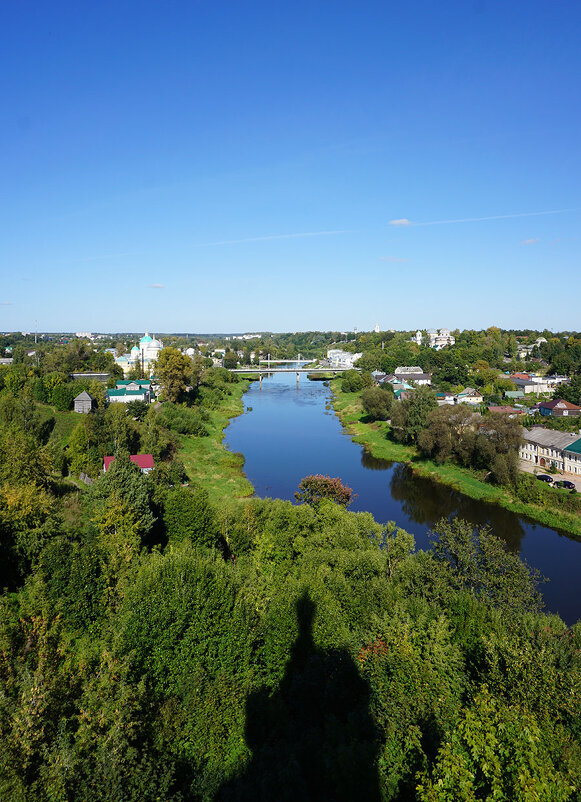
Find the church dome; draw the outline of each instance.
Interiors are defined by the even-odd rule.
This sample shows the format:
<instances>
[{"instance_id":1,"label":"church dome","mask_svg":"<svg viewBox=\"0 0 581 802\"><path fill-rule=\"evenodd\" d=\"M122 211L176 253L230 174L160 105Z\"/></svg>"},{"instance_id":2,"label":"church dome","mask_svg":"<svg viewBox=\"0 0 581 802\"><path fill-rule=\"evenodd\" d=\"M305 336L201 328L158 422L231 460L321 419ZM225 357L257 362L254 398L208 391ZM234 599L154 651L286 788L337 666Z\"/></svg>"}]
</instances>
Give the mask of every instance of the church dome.
<instances>
[{"instance_id":1,"label":"church dome","mask_svg":"<svg viewBox=\"0 0 581 802\"><path fill-rule=\"evenodd\" d=\"M152 339L147 332L144 336L144 337L141 338L140 343L148 343L152 341Z\"/></svg>"},{"instance_id":2,"label":"church dome","mask_svg":"<svg viewBox=\"0 0 581 802\"><path fill-rule=\"evenodd\" d=\"M138 354L140 350L138 346L136 344L131 350L131 354L136 353Z\"/></svg>"}]
</instances>

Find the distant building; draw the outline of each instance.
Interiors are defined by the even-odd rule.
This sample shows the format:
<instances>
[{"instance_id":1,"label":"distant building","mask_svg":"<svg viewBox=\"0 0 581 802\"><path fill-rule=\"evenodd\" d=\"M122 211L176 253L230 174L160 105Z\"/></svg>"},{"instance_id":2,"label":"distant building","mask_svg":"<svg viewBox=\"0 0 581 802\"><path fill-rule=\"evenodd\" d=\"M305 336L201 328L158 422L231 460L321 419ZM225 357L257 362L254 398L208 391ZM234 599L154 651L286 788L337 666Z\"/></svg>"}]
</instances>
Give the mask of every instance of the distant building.
<instances>
[{"instance_id":1,"label":"distant building","mask_svg":"<svg viewBox=\"0 0 581 802\"><path fill-rule=\"evenodd\" d=\"M135 345L130 352L116 357L115 362L122 368L125 375L139 365L145 374L150 375L153 369L154 362L157 360L159 353L163 348L163 343L159 340L149 335L147 331L140 341L139 345Z\"/></svg>"},{"instance_id":2,"label":"distant building","mask_svg":"<svg viewBox=\"0 0 581 802\"><path fill-rule=\"evenodd\" d=\"M436 395L436 399L438 406L448 405L452 405L456 404L456 397L452 393L446 392L437 392Z\"/></svg>"},{"instance_id":3,"label":"distant building","mask_svg":"<svg viewBox=\"0 0 581 802\"><path fill-rule=\"evenodd\" d=\"M130 460L138 466L143 474L149 474L154 468L154 460L152 454L140 454L136 455L131 455ZM111 465L115 460L115 456L105 456L104 461L103 472L106 473Z\"/></svg>"},{"instance_id":4,"label":"distant building","mask_svg":"<svg viewBox=\"0 0 581 802\"><path fill-rule=\"evenodd\" d=\"M448 329L444 328L439 330L431 329L427 331L427 335L430 347L436 350L440 350L447 346L455 345L455 338ZM422 332L418 330L414 338L418 345L421 345L423 338Z\"/></svg>"},{"instance_id":5,"label":"distant building","mask_svg":"<svg viewBox=\"0 0 581 802\"><path fill-rule=\"evenodd\" d=\"M530 357L535 348L539 348L542 344L547 343L546 338L542 337L538 337L533 345L523 345L519 344L517 347L517 354L519 359L526 359Z\"/></svg>"},{"instance_id":6,"label":"distant building","mask_svg":"<svg viewBox=\"0 0 581 802\"><path fill-rule=\"evenodd\" d=\"M83 390L74 400L74 412L84 414L90 413L93 409L94 404L94 400L92 396L87 392Z\"/></svg>"},{"instance_id":7,"label":"distant building","mask_svg":"<svg viewBox=\"0 0 581 802\"><path fill-rule=\"evenodd\" d=\"M98 381L104 384L106 384L110 376L108 372L74 372L69 374L71 379L76 380Z\"/></svg>"},{"instance_id":8,"label":"distant building","mask_svg":"<svg viewBox=\"0 0 581 802\"><path fill-rule=\"evenodd\" d=\"M431 374L425 373L422 370L420 366L398 366L394 372L396 379L403 382L410 382L417 386L427 385L431 385Z\"/></svg>"},{"instance_id":9,"label":"distant building","mask_svg":"<svg viewBox=\"0 0 581 802\"><path fill-rule=\"evenodd\" d=\"M340 349L327 349L327 359L332 367L353 368L355 363L362 355L362 353L353 353L344 351Z\"/></svg>"}]
</instances>

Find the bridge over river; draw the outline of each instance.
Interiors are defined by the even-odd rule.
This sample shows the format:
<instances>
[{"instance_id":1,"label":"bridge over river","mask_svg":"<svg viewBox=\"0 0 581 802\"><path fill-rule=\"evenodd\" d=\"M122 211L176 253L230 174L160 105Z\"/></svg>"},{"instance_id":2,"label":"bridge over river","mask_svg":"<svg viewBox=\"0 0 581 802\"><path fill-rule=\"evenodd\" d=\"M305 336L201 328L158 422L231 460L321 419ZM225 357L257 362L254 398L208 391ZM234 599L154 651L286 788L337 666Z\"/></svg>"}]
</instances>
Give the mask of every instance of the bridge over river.
<instances>
[{"instance_id":1,"label":"bridge over river","mask_svg":"<svg viewBox=\"0 0 581 802\"><path fill-rule=\"evenodd\" d=\"M330 366L322 366L300 367L301 364L311 364L306 360L269 360L266 366L252 366L245 369L244 367L227 369L232 373L248 375L258 375L260 386L262 386L262 378L271 374L282 373L296 373L297 383L298 387L300 374L307 374L311 375L316 374L323 375L332 374L333 376L348 370L361 370L358 368ZM298 365L295 367L272 367L272 365L278 363L288 363Z\"/></svg>"}]
</instances>

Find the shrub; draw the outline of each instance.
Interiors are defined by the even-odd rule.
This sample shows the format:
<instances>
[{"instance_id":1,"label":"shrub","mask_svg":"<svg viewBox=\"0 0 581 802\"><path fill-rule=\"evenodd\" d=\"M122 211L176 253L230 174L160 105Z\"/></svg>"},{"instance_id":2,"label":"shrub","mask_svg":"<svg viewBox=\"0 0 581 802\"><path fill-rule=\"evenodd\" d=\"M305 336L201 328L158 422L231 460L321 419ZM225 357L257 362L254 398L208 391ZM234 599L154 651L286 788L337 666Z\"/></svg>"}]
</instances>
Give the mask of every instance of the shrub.
<instances>
[{"instance_id":1,"label":"shrub","mask_svg":"<svg viewBox=\"0 0 581 802\"><path fill-rule=\"evenodd\" d=\"M208 431L203 423L208 420L208 414L198 408L190 408L167 402L160 409L159 416L162 424L171 430L181 434L189 434L197 436L208 436Z\"/></svg>"}]
</instances>

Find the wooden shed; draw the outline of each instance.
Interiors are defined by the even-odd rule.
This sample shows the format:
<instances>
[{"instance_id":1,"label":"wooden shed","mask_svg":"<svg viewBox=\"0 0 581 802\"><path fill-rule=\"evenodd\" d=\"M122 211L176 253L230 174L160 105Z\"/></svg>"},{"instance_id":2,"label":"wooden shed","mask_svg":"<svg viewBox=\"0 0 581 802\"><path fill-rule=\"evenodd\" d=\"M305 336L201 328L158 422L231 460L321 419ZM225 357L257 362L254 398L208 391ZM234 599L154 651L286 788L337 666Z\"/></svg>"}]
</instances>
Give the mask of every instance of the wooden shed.
<instances>
[{"instance_id":1,"label":"wooden shed","mask_svg":"<svg viewBox=\"0 0 581 802\"><path fill-rule=\"evenodd\" d=\"M86 414L90 413L93 409L94 404L94 400L92 396L87 392L83 390L74 400L74 411L78 413Z\"/></svg>"}]
</instances>

